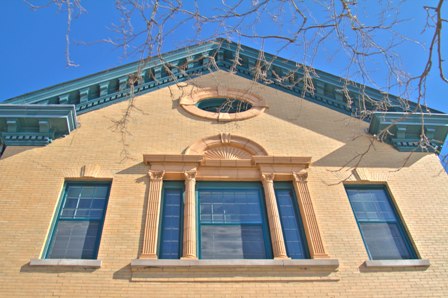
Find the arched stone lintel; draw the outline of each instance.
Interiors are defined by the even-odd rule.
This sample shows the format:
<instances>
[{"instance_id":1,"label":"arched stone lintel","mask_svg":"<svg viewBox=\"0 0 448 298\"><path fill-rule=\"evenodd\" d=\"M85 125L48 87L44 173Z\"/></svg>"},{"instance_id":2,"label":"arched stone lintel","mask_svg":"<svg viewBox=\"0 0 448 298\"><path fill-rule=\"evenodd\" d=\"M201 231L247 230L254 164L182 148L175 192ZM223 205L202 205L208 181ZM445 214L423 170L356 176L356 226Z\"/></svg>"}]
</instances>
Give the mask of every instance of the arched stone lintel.
<instances>
[{"instance_id":1,"label":"arched stone lintel","mask_svg":"<svg viewBox=\"0 0 448 298\"><path fill-rule=\"evenodd\" d=\"M251 155L262 156L268 156L267 152L262 146L251 140L247 138L239 136L231 135L228 133L222 133L217 135L204 138L196 142L186 149L185 154L188 155L203 155L206 151L217 147L224 146L229 146L241 149L247 152Z\"/></svg>"}]
</instances>

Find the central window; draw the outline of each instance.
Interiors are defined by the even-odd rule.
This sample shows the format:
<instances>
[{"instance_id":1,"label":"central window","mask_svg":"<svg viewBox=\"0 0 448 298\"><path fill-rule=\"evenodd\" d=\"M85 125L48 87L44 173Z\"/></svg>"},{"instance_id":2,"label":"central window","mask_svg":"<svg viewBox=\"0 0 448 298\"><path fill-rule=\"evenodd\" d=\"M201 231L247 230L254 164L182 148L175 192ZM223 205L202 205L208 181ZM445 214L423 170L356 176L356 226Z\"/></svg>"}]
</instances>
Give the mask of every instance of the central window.
<instances>
[{"instance_id":1,"label":"central window","mask_svg":"<svg viewBox=\"0 0 448 298\"><path fill-rule=\"evenodd\" d=\"M211 182L201 181L196 183L195 193L196 207L196 256L201 259L272 259L272 253L267 214L265 208L265 201L263 188L261 182ZM157 254L160 259L181 259L183 250L183 241L185 200L184 196L185 190L184 183L179 181L166 181L163 185L161 208L159 245ZM276 182L274 186L281 227L288 256L294 259L304 259L309 258L309 254L298 207L297 200L292 184L288 182Z\"/></svg>"},{"instance_id":2,"label":"central window","mask_svg":"<svg viewBox=\"0 0 448 298\"><path fill-rule=\"evenodd\" d=\"M260 183L222 183L202 182L197 185L199 212L199 226L200 258L205 259L262 259L271 258L270 244L267 228L266 219L263 201L263 192Z\"/></svg>"}]
</instances>

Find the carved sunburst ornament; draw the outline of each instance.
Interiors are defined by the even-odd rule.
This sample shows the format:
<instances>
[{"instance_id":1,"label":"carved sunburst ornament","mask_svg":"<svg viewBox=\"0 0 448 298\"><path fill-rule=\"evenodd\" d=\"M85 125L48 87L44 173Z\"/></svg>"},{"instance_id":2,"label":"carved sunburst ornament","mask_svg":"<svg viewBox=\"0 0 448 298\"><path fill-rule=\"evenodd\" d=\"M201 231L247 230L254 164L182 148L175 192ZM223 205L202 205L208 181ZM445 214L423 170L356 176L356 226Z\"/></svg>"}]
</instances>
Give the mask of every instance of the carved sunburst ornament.
<instances>
[{"instance_id":1,"label":"carved sunburst ornament","mask_svg":"<svg viewBox=\"0 0 448 298\"><path fill-rule=\"evenodd\" d=\"M253 156L250 153L242 149L230 146L221 146L209 149L204 152L204 159L232 160L245 159L249 159Z\"/></svg>"}]
</instances>

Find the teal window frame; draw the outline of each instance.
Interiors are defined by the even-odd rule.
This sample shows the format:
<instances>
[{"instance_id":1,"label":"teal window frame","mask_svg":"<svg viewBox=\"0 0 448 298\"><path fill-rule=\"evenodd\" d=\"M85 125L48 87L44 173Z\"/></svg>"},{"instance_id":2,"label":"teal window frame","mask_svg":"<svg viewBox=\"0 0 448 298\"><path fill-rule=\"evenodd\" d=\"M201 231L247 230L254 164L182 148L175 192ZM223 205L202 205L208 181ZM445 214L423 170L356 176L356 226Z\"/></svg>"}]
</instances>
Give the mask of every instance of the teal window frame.
<instances>
[{"instance_id":1,"label":"teal window frame","mask_svg":"<svg viewBox=\"0 0 448 298\"><path fill-rule=\"evenodd\" d=\"M180 215L178 230L179 228L178 243L178 260L182 255L183 231L184 209L184 182L178 181L164 181L162 191L162 199L161 204L159 229L158 246L158 255L160 259L172 259L174 258L169 258L164 255L163 247L163 243L166 236L163 232L167 224L167 220L165 216L166 196L166 190L179 190L181 193L181 200L180 204L179 217Z\"/></svg>"},{"instance_id":2,"label":"teal window frame","mask_svg":"<svg viewBox=\"0 0 448 298\"><path fill-rule=\"evenodd\" d=\"M260 205L261 215L262 221L261 225L263 237L264 246L266 255L264 259L272 259L272 253L271 242L269 232L266 209L264 199L264 192L261 183L257 182L210 182L202 181L196 183L196 194L197 216L196 220L197 226L196 230L197 232L197 242L198 258L203 259L202 255L201 242L201 231L202 225L200 218L200 197L199 192L202 190L219 190L228 191L242 189L249 189L258 191L258 197ZM217 224L207 223L203 225L218 226L229 225L242 225L237 223L234 224L230 223L225 224L221 223Z\"/></svg>"},{"instance_id":3,"label":"teal window frame","mask_svg":"<svg viewBox=\"0 0 448 298\"><path fill-rule=\"evenodd\" d=\"M370 184L366 185L360 184L345 184L345 189L354 215L360 232L363 240L364 245L368 254L370 260L383 260L386 258L377 258L371 251L366 240L361 224L378 223L387 223L396 224L401 239L404 243L406 249L409 254L409 258L394 258L390 260L411 259L418 259L417 254L415 249L411 243L410 238L407 232L404 227L402 218L400 217L396 207L395 203L391 198L389 190L386 185L380 184ZM357 217L354 206L350 198L349 190L370 190L382 190L386 197L395 219L393 220L361 220Z\"/></svg>"},{"instance_id":4,"label":"teal window frame","mask_svg":"<svg viewBox=\"0 0 448 298\"><path fill-rule=\"evenodd\" d=\"M92 258L78 258L81 259L96 259L98 255L99 247L101 242L102 232L104 224L105 215L107 211L108 204L110 193L111 185L111 181L66 181L64 184L61 195L56 208L56 213L52 221L48 239L45 246L43 256L44 259L54 259L50 256L51 254L51 245L55 239L54 239L59 222L77 222L94 221L99 223L98 228L97 236L94 247L94 252ZM107 193L105 199L105 203L103 213L100 219L74 218L73 219L61 218L61 214L63 210L67 197L67 192L70 186L107 186Z\"/></svg>"},{"instance_id":5,"label":"teal window frame","mask_svg":"<svg viewBox=\"0 0 448 298\"><path fill-rule=\"evenodd\" d=\"M276 196L280 219L286 248L287 252L287 255L293 259L309 259L310 257L308 245L305 234L305 232L297 201L297 197L293 186L291 182L274 182L274 189ZM279 202L279 198L278 193L283 190L290 191L292 195L291 198L292 202L291 203L294 211L294 215L297 226L297 232L300 239L301 248L303 252L303 258L294 257L290 250L291 250L293 244L289 241L288 236L285 230L286 226L285 222L285 216Z\"/></svg>"}]
</instances>

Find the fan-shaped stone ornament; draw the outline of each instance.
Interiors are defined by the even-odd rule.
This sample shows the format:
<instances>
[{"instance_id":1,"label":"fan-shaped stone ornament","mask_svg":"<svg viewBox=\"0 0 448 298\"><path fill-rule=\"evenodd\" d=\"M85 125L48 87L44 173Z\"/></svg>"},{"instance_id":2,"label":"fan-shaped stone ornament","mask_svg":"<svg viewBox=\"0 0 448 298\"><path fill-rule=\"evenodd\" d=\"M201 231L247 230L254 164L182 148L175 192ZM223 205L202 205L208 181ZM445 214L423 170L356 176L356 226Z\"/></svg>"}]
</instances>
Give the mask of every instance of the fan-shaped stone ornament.
<instances>
[{"instance_id":1,"label":"fan-shaped stone ornament","mask_svg":"<svg viewBox=\"0 0 448 298\"><path fill-rule=\"evenodd\" d=\"M248 152L242 149L230 146L221 146L213 148L212 148L205 151L203 155L205 159L230 160L247 159L251 159L252 155Z\"/></svg>"}]
</instances>

